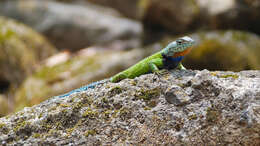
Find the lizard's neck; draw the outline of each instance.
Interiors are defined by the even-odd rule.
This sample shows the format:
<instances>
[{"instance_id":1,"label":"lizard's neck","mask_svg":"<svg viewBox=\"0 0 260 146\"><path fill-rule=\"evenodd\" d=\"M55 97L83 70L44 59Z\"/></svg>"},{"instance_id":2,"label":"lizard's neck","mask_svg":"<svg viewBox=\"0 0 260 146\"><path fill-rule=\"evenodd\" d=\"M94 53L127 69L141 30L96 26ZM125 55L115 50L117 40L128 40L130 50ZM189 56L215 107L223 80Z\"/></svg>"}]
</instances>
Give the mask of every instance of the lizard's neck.
<instances>
[{"instance_id":1,"label":"lizard's neck","mask_svg":"<svg viewBox=\"0 0 260 146\"><path fill-rule=\"evenodd\" d=\"M191 50L191 46L190 48L188 48L181 52L177 52L173 54L175 55L171 56L174 58L187 55Z\"/></svg>"},{"instance_id":2,"label":"lizard's neck","mask_svg":"<svg viewBox=\"0 0 260 146\"><path fill-rule=\"evenodd\" d=\"M168 69L172 69L176 68L181 61L184 57L185 56L171 57L170 57L166 55L162 55L163 57L163 64L164 68Z\"/></svg>"},{"instance_id":3,"label":"lizard's neck","mask_svg":"<svg viewBox=\"0 0 260 146\"><path fill-rule=\"evenodd\" d=\"M168 59L171 61L175 62L179 62L185 57L183 56L180 56L176 57L169 57Z\"/></svg>"}]
</instances>

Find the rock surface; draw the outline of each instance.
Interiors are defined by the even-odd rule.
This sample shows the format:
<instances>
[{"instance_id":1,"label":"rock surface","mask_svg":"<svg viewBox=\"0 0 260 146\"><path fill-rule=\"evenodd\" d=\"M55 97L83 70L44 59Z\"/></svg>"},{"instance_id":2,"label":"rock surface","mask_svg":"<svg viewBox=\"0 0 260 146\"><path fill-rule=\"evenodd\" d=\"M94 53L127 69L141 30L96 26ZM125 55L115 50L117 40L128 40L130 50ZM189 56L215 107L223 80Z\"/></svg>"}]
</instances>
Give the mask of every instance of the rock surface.
<instances>
[{"instance_id":1,"label":"rock surface","mask_svg":"<svg viewBox=\"0 0 260 146\"><path fill-rule=\"evenodd\" d=\"M118 83L109 83L87 91L74 94L69 97L62 99L55 97L30 108L26 108L15 114L0 119L0 144L21 145L40 145L103 145L130 144L134 145L143 144L147 145L156 144L191 145L260 145L260 71L242 71L237 73L231 72L210 72L206 70L200 71L194 71L190 70L184 71L174 70L159 76L152 74L143 75L134 79L126 79Z\"/></svg>"},{"instance_id":2,"label":"rock surface","mask_svg":"<svg viewBox=\"0 0 260 146\"><path fill-rule=\"evenodd\" d=\"M138 22L121 17L116 11L110 9L95 5L89 3L83 6L56 2L51 1L47 0L14 0L8 1L0 2L0 11L1 15L7 16L18 20L30 26L40 32L44 34L55 46L60 49L64 49L77 50L91 45L98 44L102 44L109 43L115 40L131 41L132 46L130 47L135 47L139 45L139 43L142 31L142 25Z\"/></svg>"}]
</instances>

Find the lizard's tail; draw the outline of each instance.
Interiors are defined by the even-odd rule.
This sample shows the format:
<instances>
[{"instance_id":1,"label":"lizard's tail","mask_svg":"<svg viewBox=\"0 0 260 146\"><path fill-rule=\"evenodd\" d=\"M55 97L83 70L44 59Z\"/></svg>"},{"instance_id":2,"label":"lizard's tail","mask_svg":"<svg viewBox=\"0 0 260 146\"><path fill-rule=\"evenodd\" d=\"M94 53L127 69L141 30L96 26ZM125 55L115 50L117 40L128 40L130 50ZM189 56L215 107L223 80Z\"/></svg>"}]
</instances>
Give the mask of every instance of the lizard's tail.
<instances>
[{"instance_id":1,"label":"lizard's tail","mask_svg":"<svg viewBox=\"0 0 260 146\"><path fill-rule=\"evenodd\" d=\"M109 79L105 79L103 80L91 83L85 86L83 86L79 88L73 90L69 92L59 96L57 97L62 98L68 96L74 93L79 92L85 91L91 88L92 89L96 87L98 85L106 83L110 81Z\"/></svg>"}]
</instances>

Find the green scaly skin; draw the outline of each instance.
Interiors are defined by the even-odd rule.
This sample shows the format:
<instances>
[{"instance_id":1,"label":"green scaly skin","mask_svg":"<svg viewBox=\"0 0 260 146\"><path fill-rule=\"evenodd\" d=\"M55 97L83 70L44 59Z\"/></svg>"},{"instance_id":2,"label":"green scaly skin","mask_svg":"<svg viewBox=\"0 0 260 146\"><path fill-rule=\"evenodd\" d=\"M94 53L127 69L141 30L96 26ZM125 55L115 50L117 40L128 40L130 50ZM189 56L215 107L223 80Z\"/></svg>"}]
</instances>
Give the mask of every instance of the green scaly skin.
<instances>
[{"instance_id":1,"label":"green scaly skin","mask_svg":"<svg viewBox=\"0 0 260 146\"><path fill-rule=\"evenodd\" d=\"M144 59L138 63L123 71L110 78L110 81L114 83L118 82L124 79L128 78L132 79L141 75L145 74L149 72L156 72L160 70L158 69L163 67L163 57L161 52L158 52Z\"/></svg>"},{"instance_id":2,"label":"green scaly skin","mask_svg":"<svg viewBox=\"0 0 260 146\"><path fill-rule=\"evenodd\" d=\"M90 88L94 88L98 85L103 84L110 81L110 82L115 83L127 78L133 79L134 78L147 73L151 72L155 73L159 72L159 70L164 68L168 68L168 65L175 64L172 68L185 69L185 68L181 63L182 57L187 54L185 53L184 52L194 44L194 40L193 40L189 37L186 36L179 39L171 43L161 51L154 54L142 60L136 64L125 70L115 75L109 79L105 79L100 81L95 82L77 89L71 91L71 92L58 96L61 98L68 96L76 92L86 91L86 90ZM183 53L184 54L177 54L179 53Z\"/></svg>"}]
</instances>

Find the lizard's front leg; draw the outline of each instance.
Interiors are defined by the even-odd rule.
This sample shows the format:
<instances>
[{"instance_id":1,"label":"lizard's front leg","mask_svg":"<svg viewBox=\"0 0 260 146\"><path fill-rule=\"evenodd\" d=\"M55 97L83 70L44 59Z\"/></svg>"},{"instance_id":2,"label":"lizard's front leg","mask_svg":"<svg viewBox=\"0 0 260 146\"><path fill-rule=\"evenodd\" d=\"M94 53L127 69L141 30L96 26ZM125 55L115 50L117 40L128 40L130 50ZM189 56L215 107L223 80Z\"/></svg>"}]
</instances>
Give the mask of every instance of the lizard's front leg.
<instances>
[{"instance_id":1,"label":"lizard's front leg","mask_svg":"<svg viewBox=\"0 0 260 146\"><path fill-rule=\"evenodd\" d=\"M186 70L186 68L181 64L183 63L179 63L177 67L178 69L182 70Z\"/></svg>"},{"instance_id":2,"label":"lizard's front leg","mask_svg":"<svg viewBox=\"0 0 260 146\"><path fill-rule=\"evenodd\" d=\"M159 69L159 67L162 67L163 65L161 61L163 60L160 59L155 59L151 60L148 64L149 66L149 70L155 74L159 76L162 75L162 74Z\"/></svg>"},{"instance_id":3,"label":"lizard's front leg","mask_svg":"<svg viewBox=\"0 0 260 146\"><path fill-rule=\"evenodd\" d=\"M151 62L149 64L150 71L154 73L158 73L159 72L159 68L157 67L155 63Z\"/></svg>"}]
</instances>

